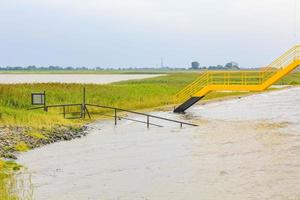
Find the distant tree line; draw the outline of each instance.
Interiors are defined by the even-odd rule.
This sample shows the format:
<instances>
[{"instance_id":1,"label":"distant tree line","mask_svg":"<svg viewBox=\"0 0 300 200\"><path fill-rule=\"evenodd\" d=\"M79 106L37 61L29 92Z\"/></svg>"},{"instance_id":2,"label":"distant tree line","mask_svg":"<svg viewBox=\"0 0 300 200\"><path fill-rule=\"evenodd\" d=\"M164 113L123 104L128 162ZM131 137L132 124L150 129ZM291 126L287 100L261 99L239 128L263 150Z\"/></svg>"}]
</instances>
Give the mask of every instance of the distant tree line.
<instances>
[{"instance_id":1,"label":"distant tree line","mask_svg":"<svg viewBox=\"0 0 300 200\"><path fill-rule=\"evenodd\" d=\"M93 71L98 70L96 71L105 70L160 70L164 71L171 70L187 70L184 68L179 68L163 67L159 68L149 67L104 67L77 67L67 66L69 67L54 66L42 67L44 66L38 67L34 65L29 65L31 66L23 67L19 66L11 67L12 66L0 67L1 72L2 71L12 71L23 70L30 71L39 70L43 70L47 71L47 70L51 71L56 70L56 71L63 70L70 70L76 71L74 70L83 71Z\"/></svg>"},{"instance_id":2,"label":"distant tree line","mask_svg":"<svg viewBox=\"0 0 300 200\"><path fill-rule=\"evenodd\" d=\"M38 67L34 65L32 65L25 67L17 66L13 67L9 66L4 67L0 67L0 70L89 70L89 68L85 67L64 67L58 66Z\"/></svg>"},{"instance_id":3,"label":"distant tree line","mask_svg":"<svg viewBox=\"0 0 300 200\"><path fill-rule=\"evenodd\" d=\"M201 68L199 62L195 61L191 63L191 67L188 69L193 70L207 70L205 69L212 70L239 70L240 68L239 69L239 64L236 62L232 61L227 63L223 66L224 65L208 66L202 66Z\"/></svg>"},{"instance_id":4,"label":"distant tree line","mask_svg":"<svg viewBox=\"0 0 300 200\"><path fill-rule=\"evenodd\" d=\"M41 70L48 71L46 70L52 71L57 70L55 71L64 70L68 70L77 71L75 70L82 71L93 71L98 70L96 71L107 70L129 70L127 71L134 70L136 71L141 70L153 70L157 71L162 70L160 71L181 70L186 70L186 68L182 68L162 67L159 68L155 67L86 67L84 66L80 67L66 66L68 67L56 66L51 66L53 65L46 67L42 66L38 67L34 65L24 67L20 66L13 66L15 67L10 66L2 67L0 65L0 70L3 71L11 71L24 70L28 71ZM240 69L238 63L234 62L231 62L227 63L223 66L224 65L208 66L200 66L199 62L196 61L191 63L191 67L187 69L190 70L206 70L204 69L213 70L238 70Z\"/></svg>"}]
</instances>

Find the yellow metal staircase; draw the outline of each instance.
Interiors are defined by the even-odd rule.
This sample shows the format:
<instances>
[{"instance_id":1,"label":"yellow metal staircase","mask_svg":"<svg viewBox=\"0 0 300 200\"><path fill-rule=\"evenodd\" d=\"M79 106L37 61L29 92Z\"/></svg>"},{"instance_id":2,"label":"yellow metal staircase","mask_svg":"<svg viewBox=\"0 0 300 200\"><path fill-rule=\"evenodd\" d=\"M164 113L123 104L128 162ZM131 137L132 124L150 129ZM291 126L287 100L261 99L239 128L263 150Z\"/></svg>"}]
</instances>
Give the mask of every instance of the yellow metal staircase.
<instances>
[{"instance_id":1,"label":"yellow metal staircase","mask_svg":"<svg viewBox=\"0 0 300 200\"><path fill-rule=\"evenodd\" d=\"M289 73L300 65L300 44L292 48L282 55L269 65L259 70L247 71L208 71L201 73L200 77L176 94L174 98L174 102L184 102L178 106L173 111L180 114L193 105L201 99L211 91L261 91L266 89Z\"/></svg>"}]
</instances>

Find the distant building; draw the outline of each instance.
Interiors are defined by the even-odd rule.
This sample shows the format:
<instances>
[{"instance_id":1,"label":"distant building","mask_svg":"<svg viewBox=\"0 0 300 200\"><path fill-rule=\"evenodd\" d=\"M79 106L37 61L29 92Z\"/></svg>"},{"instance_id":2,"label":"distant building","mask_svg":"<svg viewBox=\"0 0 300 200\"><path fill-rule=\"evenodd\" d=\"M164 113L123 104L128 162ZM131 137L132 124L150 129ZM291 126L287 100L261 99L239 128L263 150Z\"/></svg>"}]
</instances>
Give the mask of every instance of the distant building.
<instances>
[{"instance_id":1,"label":"distant building","mask_svg":"<svg viewBox=\"0 0 300 200\"><path fill-rule=\"evenodd\" d=\"M236 62L232 61L228 63L225 65L225 68L232 69L240 69L239 66L240 65Z\"/></svg>"},{"instance_id":2,"label":"distant building","mask_svg":"<svg viewBox=\"0 0 300 200\"><path fill-rule=\"evenodd\" d=\"M199 69L200 64L198 63L200 62L195 61L191 63L191 69L195 69L193 70Z\"/></svg>"}]
</instances>

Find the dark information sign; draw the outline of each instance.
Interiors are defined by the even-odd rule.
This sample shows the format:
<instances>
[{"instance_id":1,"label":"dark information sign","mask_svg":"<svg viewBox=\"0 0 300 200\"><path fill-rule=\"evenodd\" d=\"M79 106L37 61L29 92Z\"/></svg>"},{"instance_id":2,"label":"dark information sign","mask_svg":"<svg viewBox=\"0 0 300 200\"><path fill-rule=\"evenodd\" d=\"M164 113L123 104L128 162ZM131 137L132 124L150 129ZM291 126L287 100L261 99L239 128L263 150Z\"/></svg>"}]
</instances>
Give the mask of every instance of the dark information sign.
<instances>
[{"instance_id":1,"label":"dark information sign","mask_svg":"<svg viewBox=\"0 0 300 200\"><path fill-rule=\"evenodd\" d=\"M32 93L31 95L31 99L32 105L45 105L45 93Z\"/></svg>"}]
</instances>

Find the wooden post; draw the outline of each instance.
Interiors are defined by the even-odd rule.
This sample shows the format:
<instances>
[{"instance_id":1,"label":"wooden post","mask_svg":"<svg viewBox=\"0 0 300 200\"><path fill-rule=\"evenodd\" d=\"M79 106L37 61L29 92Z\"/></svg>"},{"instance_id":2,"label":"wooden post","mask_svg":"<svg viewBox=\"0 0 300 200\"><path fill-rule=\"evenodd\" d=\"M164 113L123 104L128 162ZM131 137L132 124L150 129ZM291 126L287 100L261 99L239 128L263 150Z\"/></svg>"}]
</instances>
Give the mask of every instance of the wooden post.
<instances>
[{"instance_id":1,"label":"wooden post","mask_svg":"<svg viewBox=\"0 0 300 200\"><path fill-rule=\"evenodd\" d=\"M183 126L182 122L181 124L180 122L180 128L184 127Z\"/></svg>"}]
</instances>

